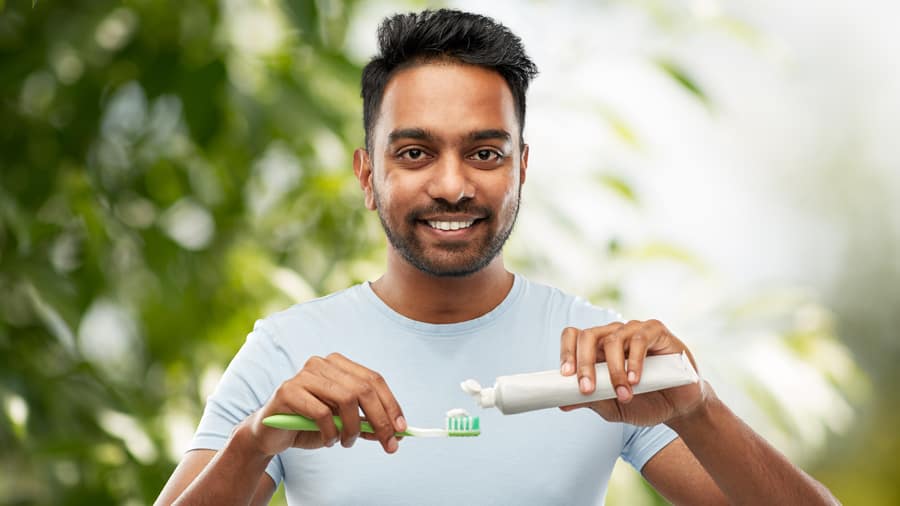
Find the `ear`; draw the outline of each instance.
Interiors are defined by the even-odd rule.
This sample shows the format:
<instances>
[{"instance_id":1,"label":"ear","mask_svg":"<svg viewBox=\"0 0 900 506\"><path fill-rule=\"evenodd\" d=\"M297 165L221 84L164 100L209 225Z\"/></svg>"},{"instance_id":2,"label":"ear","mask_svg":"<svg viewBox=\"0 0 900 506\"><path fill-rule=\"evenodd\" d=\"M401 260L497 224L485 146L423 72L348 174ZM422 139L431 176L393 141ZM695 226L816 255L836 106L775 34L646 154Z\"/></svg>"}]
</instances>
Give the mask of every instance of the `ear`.
<instances>
[{"instance_id":1,"label":"ear","mask_svg":"<svg viewBox=\"0 0 900 506\"><path fill-rule=\"evenodd\" d=\"M529 144L524 144L522 150L520 162L520 185L524 184L526 179L526 175L528 163L529 148Z\"/></svg>"},{"instance_id":2,"label":"ear","mask_svg":"<svg viewBox=\"0 0 900 506\"><path fill-rule=\"evenodd\" d=\"M353 166L355 175L359 182L361 188L365 195L365 205L368 210L376 210L376 205L373 186L373 175L371 163L368 153L364 148L358 148L354 151Z\"/></svg>"}]
</instances>

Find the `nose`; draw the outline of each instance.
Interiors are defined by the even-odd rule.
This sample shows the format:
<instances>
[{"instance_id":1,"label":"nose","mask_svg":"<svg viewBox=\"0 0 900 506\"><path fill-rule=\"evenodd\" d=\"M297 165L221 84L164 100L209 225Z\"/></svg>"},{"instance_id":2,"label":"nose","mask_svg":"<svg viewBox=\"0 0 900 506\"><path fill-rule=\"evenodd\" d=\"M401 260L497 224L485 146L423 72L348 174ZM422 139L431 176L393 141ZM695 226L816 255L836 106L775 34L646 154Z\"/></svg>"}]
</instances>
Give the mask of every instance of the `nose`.
<instances>
[{"instance_id":1,"label":"nose","mask_svg":"<svg viewBox=\"0 0 900 506\"><path fill-rule=\"evenodd\" d=\"M474 198L475 188L467 173L467 168L463 160L456 156L448 156L432 167L432 174L428 183L427 192L431 198L444 200L453 204L464 200Z\"/></svg>"}]
</instances>

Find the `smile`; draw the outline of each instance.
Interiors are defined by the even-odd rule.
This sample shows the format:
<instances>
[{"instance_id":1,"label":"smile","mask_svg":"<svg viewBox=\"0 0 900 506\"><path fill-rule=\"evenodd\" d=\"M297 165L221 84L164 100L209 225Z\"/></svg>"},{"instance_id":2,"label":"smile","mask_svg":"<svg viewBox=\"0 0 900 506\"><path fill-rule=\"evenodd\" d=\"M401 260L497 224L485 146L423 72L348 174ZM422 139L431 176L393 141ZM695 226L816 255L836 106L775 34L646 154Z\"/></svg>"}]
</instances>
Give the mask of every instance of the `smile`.
<instances>
[{"instance_id":1,"label":"smile","mask_svg":"<svg viewBox=\"0 0 900 506\"><path fill-rule=\"evenodd\" d=\"M435 229L446 231L456 230L463 229L470 227L476 220L462 221L436 221L428 220L427 222L429 226Z\"/></svg>"}]
</instances>

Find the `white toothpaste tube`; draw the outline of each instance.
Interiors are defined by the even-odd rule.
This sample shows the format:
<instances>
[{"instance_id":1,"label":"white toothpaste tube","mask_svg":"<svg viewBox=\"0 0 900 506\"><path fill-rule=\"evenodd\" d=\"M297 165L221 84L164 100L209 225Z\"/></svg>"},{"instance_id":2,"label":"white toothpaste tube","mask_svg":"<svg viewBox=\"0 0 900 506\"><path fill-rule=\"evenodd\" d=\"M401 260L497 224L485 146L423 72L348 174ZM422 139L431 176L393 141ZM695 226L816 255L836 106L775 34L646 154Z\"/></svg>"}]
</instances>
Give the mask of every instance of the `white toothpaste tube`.
<instances>
[{"instance_id":1,"label":"white toothpaste tube","mask_svg":"<svg viewBox=\"0 0 900 506\"><path fill-rule=\"evenodd\" d=\"M607 363L596 363L596 390L590 395L583 395L579 389L577 375L564 376L557 370L502 376L498 377L493 387L484 388L475 380L469 379L461 383L462 390L473 396L481 408L497 407L503 414L511 414L613 398L617 396L610 381ZM698 382L699 378L685 353L645 357L643 364L643 370L638 384L632 386L632 390L635 395Z\"/></svg>"}]
</instances>

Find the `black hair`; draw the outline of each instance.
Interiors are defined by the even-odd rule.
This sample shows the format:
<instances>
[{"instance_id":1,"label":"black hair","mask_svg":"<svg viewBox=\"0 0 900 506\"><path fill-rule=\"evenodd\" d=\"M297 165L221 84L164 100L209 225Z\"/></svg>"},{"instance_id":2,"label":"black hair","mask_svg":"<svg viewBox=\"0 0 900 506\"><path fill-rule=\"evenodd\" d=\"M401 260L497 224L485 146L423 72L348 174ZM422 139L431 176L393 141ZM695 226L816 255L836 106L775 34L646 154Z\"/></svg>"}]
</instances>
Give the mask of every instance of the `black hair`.
<instances>
[{"instance_id":1,"label":"black hair","mask_svg":"<svg viewBox=\"0 0 900 506\"><path fill-rule=\"evenodd\" d=\"M415 65L435 60L456 61L494 70L504 78L513 96L521 138L525 120L526 94L529 83L537 73L537 67L526 54L521 39L504 26L486 16L447 9L438 9L414 13L396 14L384 19L378 29L378 42L379 52L363 69L361 81L361 92L364 110L363 115L366 148L370 149L372 133L387 83L396 71Z\"/></svg>"}]
</instances>

